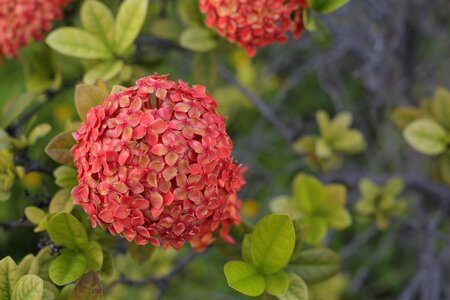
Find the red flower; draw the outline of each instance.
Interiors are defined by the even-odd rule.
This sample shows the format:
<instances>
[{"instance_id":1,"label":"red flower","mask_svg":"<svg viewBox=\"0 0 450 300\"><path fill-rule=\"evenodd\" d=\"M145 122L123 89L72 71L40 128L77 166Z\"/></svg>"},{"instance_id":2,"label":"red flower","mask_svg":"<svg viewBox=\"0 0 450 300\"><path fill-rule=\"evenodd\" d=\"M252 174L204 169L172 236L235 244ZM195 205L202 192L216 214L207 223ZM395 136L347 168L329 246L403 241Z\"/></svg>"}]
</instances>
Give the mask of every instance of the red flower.
<instances>
[{"instance_id":1,"label":"red flower","mask_svg":"<svg viewBox=\"0 0 450 300\"><path fill-rule=\"evenodd\" d=\"M200 10L206 14L205 24L209 27L214 27L220 35L228 39L229 41L245 48L247 54L251 57L256 54L256 49L277 42L287 42L287 32L291 30L296 38L300 37L304 29L302 16L303 10L308 7L307 0L200 0Z\"/></svg>"},{"instance_id":2,"label":"red flower","mask_svg":"<svg viewBox=\"0 0 450 300\"><path fill-rule=\"evenodd\" d=\"M119 234L139 245L150 243L158 247L162 241L164 248L171 246L179 250L187 240L195 250L201 250L213 242L212 232L221 226L220 234L227 242L233 242L228 232L231 225L240 223L238 211L240 204L236 194L245 183L242 175L246 169L239 165L235 165L231 157L232 143L225 130L224 118L217 113L217 104L213 97L205 93L205 87L199 85L191 87L181 81L175 82L168 80L168 76L154 76L143 77L134 86L106 98L103 104L88 111L87 120L74 134L77 143L72 150L78 172L79 185L72 190L75 201L90 215L93 228L97 224L108 229L114 235Z\"/></svg>"},{"instance_id":3,"label":"red flower","mask_svg":"<svg viewBox=\"0 0 450 300\"><path fill-rule=\"evenodd\" d=\"M50 30L52 21L62 18L61 8L65 6L71 0L0 0L0 59L3 57L13 57L18 55L19 49L26 46L34 40L39 40L43 38L44 34Z\"/></svg>"}]
</instances>

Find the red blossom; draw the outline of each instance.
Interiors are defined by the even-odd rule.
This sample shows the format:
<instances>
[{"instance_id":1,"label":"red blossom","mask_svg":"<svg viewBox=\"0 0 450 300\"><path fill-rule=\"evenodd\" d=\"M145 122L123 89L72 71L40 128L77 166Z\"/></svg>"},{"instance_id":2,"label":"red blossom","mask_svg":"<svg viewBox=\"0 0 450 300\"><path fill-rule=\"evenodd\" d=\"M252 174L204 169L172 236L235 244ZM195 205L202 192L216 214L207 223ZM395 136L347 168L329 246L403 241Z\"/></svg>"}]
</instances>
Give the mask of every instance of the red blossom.
<instances>
[{"instance_id":1,"label":"red blossom","mask_svg":"<svg viewBox=\"0 0 450 300\"><path fill-rule=\"evenodd\" d=\"M225 130L224 118L217 113L217 104L213 97L207 94L203 86L190 87L182 81L175 82L168 80L168 75L162 76L153 75L139 79L134 86L109 96L102 105L97 106L88 111L87 120L74 134L77 144L72 148L78 173L79 185L73 189L72 194L75 200L90 215L93 228L97 225L108 228L112 235L118 234L140 245L150 244L180 249L187 240L194 249L200 251L213 242L212 232L221 227L220 234L226 241L233 242L228 233L230 226L241 222L238 211L240 204L236 194L245 183L242 176L246 169L240 165L236 165L231 157L232 143Z\"/></svg>"},{"instance_id":2,"label":"red blossom","mask_svg":"<svg viewBox=\"0 0 450 300\"><path fill-rule=\"evenodd\" d=\"M3 57L13 57L18 55L19 49L26 46L31 42L35 40L39 40L43 38L45 33L51 29L53 19L57 20L63 17L61 10L70 0L0 0L0 59Z\"/></svg>"},{"instance_id":3,"label":"red blossom","mask_svg":"<svg viewBox=\"0 0 450 300\"><path fill-rule=\"evenodd\" d=\"M256 54L256 49L277 42L286 42L288 38L286 33L291 30L296 38L300 37L304 29L302 16L303 10L308 7L307 0L200 0L200 10L206 14L205 24L209 27L216 29L220 35L244 48L249 56L252 57Z\"/></svg>"}]
</instances>

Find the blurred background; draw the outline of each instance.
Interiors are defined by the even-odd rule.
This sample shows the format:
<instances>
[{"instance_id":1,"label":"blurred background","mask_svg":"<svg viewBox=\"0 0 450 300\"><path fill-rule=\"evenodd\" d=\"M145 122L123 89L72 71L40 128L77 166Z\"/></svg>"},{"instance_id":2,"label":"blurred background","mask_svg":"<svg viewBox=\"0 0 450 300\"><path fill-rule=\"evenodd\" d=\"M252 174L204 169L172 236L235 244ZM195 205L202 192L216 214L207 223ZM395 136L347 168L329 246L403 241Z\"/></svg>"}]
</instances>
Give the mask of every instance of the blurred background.
<instances>
[{"instance_id":1,"label":"blurred background","mask_svg":"<svg viewBox=\"0 0 450 300\"><path fill-rule=\"evenodd\" d=\"M311 298L327 300L340 299L450 299L450 190L445 183L435 181L435 158L418 153L405 143L395 110L402 106L419 106L422 98L431 98L439 86L450 88L450 2L446 0L376 0L352 1L334 13L318 17L320 29L284 44L273 45L259 51L255 58L249 59L242 50L221 40L217 50L203 54L194 54L176 47L177 33L188 22L178 1L155 1L150 2L150 13L137 44L137 52L121 82L130 86L136 78L153 73L171 74L171 80L182 79L190 83L204 84L219 103L219 111L228 116L227 129L233 140L235 158L249 168L246 176L247 184L239 196L243 199L242 219L253 223L269 211L270 201L278 196L291 194L293 177L300 172L312 173L324 182L342 182L348 186L348 207L353 216L353 224L346 230L328 233L325 244L341 255L342 265L340 274L312 288ZM21 52L22 61L7 59L0 66L0 104L6 119L17 102L20 112L12 122L20 121L24 132L34 125L45 122L52 126L51 132L28 149L30 157L49 169L29 172L12 186L10 200L0 202L0 258L9 255L17 259L39 250L39 243L45 235L32 233L32 224L23 221L23 209L31 204L43 206L57 189L47 171L58 166L42 152L50 138L67 127L67 120L77 120L73 97L75 83L80 82L84 67L79 61L57 54L51 60L62 75L62 86L56 91L46 92L34 98L20 110L26 92L37 88L32 76L46 60L37 58L45 46L42 41L31 45ZM331 117L345 111L353 115L352 127L361 131L367 144L366 150L352 155L343 155L337 165L329 168L315 165L293 145L303 136L320 134L314 114L319 110L325 110ZM184 269L169 284L164 299L246 299L228 287L221 268L227 260L217 249L210 249ZM402 178L405 186L400 198L407 202L407 210L391 221L388 229L380 230L371 218L357 216L353 205L362 197L358 185L361 178L368 178L380 185L395 176ZM170 269L172 258L185 255L172 252L156 251L153 257L141 266L121 250L120 242L116 249L117 267L136 279L151 274L161 274ZM116 285L106 299L149 299L152 287ZM77 24L80 3L75 1L65 9L65 19L56 24ZM39 76L52 81L57 76L46 68ZM107 0L108 6L115 10L121 1ZM261 114L261 107L270 109L266 114Z\"/></svg>"}]
</instances>

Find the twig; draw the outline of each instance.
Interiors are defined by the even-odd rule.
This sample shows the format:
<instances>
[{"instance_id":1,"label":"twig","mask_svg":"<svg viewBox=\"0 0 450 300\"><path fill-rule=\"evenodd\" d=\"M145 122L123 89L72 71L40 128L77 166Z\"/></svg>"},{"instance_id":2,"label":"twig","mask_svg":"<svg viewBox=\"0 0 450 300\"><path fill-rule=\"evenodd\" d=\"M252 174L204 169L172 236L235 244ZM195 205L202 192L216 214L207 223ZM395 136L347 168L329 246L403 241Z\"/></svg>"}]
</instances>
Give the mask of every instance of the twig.
<instances>
[{"instance_id":1,"label":"twig","mask_svg":"<svg viewBox=\"0 0 450 300\"><path fill-rule=\"evenodd\" d=\"M379 231L377 227L373 225L363 233L358 235L355 239L348 244L340 251L340 255L343 260L347 258L360 248L362 246L367 243L376 236L376 235Z\"/></svg>"},{"instance_id":2,"label":"twig","mask_svg":"<svg viewBox=\"0 0 450 300\"><path fill-rule=\"evenodd\" d=\"M7 230L19 228L31 228L35 226L35 225L31 223L27 220L23 218L22 219L5 222L0 222L0 228Z\"/></svg>"},{"instance_id":3,"label":"twig","mask_svg":"<svg viewBox=\"0 0 450 300\"><path fill-rule=\"evenodd\" d=\"M267 120L272 123L281 135L290 142L292 142L294 137L294 132L285 123L262 99L252 92L246 88L236 79L234 75L230 72L229 72L222 63L219 67L219 71L223 78L232 84L248 98L252 103Z\"/></svg>"}]
</instances>

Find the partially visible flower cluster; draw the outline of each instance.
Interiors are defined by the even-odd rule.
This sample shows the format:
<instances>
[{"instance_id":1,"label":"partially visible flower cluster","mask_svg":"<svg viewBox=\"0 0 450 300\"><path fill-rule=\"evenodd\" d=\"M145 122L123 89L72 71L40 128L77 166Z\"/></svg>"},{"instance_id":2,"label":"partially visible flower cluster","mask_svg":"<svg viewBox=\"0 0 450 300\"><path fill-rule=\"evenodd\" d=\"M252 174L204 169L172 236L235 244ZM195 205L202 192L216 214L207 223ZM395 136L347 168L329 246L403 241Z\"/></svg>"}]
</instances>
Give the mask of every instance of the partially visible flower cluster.
<instances>
[{"instance_id":1,"label":"partially visible flower cluster","mask_svg":"<svg viewBox=\"0 0 450 300\"><path fill-rule=\"evenodd\" d=\"M34 40L39 40L43 38L44 34L50 30L52 25L53 20L61 19L63 17L61 10L71 0L0 0L0 59L4 57L12 57L17 56L20 48L24 47Z\"/></svg>"},{"instance_id":2,"label":"partially visible flower cluster","mask_svg":"<svg viewBox=\"0 0 450 300\"><path fill-rule=\"evenodd\" d=\"M228 243L233 241L228 233L230 226L241 222L238 211L240 204L236 194L245 183L242 175L246 169L240 165L236 165L231 157L232 143L225 130L224 118L217 113L217 104L213 97L207 94L203 85L190 87L182 81L175 82L168 80L168 75L162 76L155 75L142 78L134 86L109 96L102 105L94 107L88 112L87 120L73 136L77 142L72 150L78 172L79 185L72 190L75 201L91 216L92 226L100 225L107 228L114 235L119 234L139 245L152 244L158 247L162 242L165 249L170 246L179 250L187 240L196 251L202 250L214 240L212 233L221 226L220 234Z\"/></svg>"},{"instance_id":3,"label":"partially visible flower cluster","mask_svg":"<svg viewBox=\"0 0 450 300\"><path fill-rule=\"evenodd\" d=\"M219 34L232 42L244 47L248 55L252 57L256 54L256 49L277 42L286 42L288 38L286 33L291 30L296 38L300 37L304 29L302 13L304 9L308 7L307 0L200 0L200 10L206 14L205 24L209 27L216 28Z\"/></svg>"}]
</instances>

